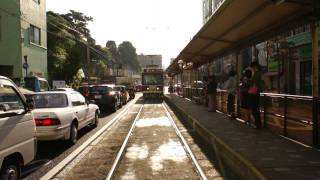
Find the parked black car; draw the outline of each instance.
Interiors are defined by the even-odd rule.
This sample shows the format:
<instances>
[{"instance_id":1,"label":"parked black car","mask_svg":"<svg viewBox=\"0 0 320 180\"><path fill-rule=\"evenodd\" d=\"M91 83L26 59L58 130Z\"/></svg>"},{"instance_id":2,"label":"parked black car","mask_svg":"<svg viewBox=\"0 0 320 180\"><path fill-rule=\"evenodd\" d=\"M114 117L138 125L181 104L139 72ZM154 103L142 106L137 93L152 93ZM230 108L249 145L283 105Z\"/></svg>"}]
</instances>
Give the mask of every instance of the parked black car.
<instances>
[{"instance_id":1,"label":"parked black car","mask_svg":"<svg viewBox=\"0 0 320 180\"><path fill-rule=\"evenodd\" d=\"M95 104L97 104L101 110L107 111L110 110L113 112L115 112L120 106L121 108L121 100L120 93L114 89L114 85L105 84L102 84L98 85L93 85L90 89L90 93L89 100L94 100Z\"/></svg>"}]
</instances>

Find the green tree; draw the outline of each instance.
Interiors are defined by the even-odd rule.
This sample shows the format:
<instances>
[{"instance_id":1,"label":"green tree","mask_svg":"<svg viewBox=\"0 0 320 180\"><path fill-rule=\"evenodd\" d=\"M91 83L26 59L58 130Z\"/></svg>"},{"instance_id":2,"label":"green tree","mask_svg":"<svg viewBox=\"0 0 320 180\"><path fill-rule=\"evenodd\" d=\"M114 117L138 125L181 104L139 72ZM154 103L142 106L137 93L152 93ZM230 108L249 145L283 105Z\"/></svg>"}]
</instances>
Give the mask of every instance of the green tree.
<instances>
[{"instance_id":1,"label":"green tree","mask_svg":"<svg viewBox=\"0 0 320 180\"><path fill-rule=\"evenodd\" d=\"M79 38L79 34L69 29L73 27L72 26L70 19L66 19L65 16L52 12L47 12L48 47L48 66L49 80L66 80L66 82L71 84L73 81L75 76L81 67L83 67L83 63L86 57L86 48L85 43Z\"/></svg>"},{"instance_id":2,"label":"green tree","mask_svg":"<svg viewBox=\"0 0 320 180\"><path fill-rule=\"evenodd\" d=\"M70 12L66 14L62 15L60 15L70 23L70 28L75 30L88 37L90 37L90 31L87 27L88 23L94 20L93 19L93 18L89 16L84 15L83 13L72 10L70 10Z\"/></svg>"},{"instance_id":3,"label":"green tree","mask_svg":"<svg viewBox=\"0 0 320 180\"><path fill-rule=\"evenodd\" d=\"M122 63L120 58L120 54L117 47L116 42L112 40L108 40L110 41L107 41L106 46L107 49L111 52L112 58L115 62L120 63L118 64Z\"/></svg>"},{"instance_id":4,"label":"green tree","mask_svg":"<svg viewBox=\"0 0 320 180\"><path fill-rule=\"evenodd\" d=\"M140 72L141 70L141 68L137 58L136 48L132 45L132 43L128 41L125 41L121 43L118 48L120 56L120 58L124 64L126 64L131 70L135 70L136 72Z\"/></svg>"}]
</instances>

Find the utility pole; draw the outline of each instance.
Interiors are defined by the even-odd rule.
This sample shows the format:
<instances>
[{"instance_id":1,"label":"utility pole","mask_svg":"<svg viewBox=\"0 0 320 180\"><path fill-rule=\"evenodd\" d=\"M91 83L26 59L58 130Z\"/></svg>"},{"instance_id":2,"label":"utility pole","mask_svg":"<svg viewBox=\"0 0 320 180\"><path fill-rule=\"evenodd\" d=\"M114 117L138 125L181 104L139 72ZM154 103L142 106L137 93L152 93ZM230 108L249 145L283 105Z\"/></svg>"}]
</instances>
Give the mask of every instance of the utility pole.
<instances>
[{"instance_id":1,"label":"utility pole","mask_svg":"<svg viewBox=\"0 0 320 180\"><path fill-rule=\"evenodd\" d=\"M86 52L87 66L87 70L88 74L87 72L88 78L88 84L90 84L90 73L89 69L90 61L90 49L89 42L89 38L90 37L86 36L87 41L86 44Z\"/></svg>"}]
</instances>

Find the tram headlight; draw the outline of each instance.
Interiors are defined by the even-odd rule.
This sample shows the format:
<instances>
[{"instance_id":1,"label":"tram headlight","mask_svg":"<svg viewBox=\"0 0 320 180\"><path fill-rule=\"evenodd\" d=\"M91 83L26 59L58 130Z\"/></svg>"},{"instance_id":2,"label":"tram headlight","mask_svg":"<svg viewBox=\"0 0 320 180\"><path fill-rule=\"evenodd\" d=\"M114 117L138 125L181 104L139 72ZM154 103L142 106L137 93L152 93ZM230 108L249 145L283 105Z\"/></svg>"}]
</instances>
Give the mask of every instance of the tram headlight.
<instances>
[{"instance_id":1,"label":"tram headlight","mask_svg":"<svg viewBox=\"0 0 320 180\"><path fill-rule=\"evenodd\" d=\"M147 87L147 90L149 90L149 87Z\"/></svg>"},{"instance_id":2,"label":"tram headlight","mask_svg":"<svg viewBox=\"0 0 320 180\"><path fill-rule=\"evenodd\" d=\"M155 88L158 90L159 90L159 87Z\"/></svg>"}]
</instances>

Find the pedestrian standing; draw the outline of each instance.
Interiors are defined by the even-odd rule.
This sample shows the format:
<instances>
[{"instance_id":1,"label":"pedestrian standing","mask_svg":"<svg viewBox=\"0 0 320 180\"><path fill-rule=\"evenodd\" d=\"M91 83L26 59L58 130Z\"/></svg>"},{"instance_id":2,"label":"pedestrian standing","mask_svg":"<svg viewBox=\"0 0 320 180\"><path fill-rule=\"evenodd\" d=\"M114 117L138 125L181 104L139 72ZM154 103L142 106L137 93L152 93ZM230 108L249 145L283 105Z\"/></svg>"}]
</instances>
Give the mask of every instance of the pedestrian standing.
<instances>
[{"instance_id":1,"label":"pedestrian standing","mask_svg":"<svg viewBox=\"0 0 320 180\"><path fill-rule=\"evenodd\" d=\"M209 103L209 107L208 111L211 112L216 112L216 101L217 85L216 80L214 74L213 76L209 76L208 80L207 95L208 93Z\"/></svg>"},{"instance_id":2,"label":"pedestrian standing","mask_svg":"<svg viewBox=\"0 0 320 180\"><path fill-rule=\"evenodd\" d=\"M263 82L261 73L260 68L260 66L258 62L255 61L250 64L250 68L251 68L253 74L250 86L248 92L250 96L251 106L251 111L253 116L255 120L255 128L261 128L260 106L260 100L259 102L260 97L260 93L263 89Z\"/></svg>"},{"instance_id":3,"label":"pedestrian standing","mask_svg":"<svg viewBox=\"0 0 320 180\"><path fill-rule=\"evenodd\" d=\"M223 89L225 89L226 90L228 94L227 103L227 111L231 118L235 118L235 97L237 89L236 76L236 72L234 70L230 70L228 79L225 83Z\"/></svg>"},{"instance_id":4,"label":"pedestrian standing","mask_svg":"<svg viewBox=\"0 0 320 180\"><path fill-rule=\"evenodd\" d=\"M203 77L203 83L204 81L202 93L203 103L207 108L209 103L208 96L208 91L207 93L208 85L208 77L204 76L206 77Z\"/></svg>"},{"instance_id":5,"label":"pedestrian standing","mask_svg":"<svg viewBox=\"0 0 320 180\"><path fill-rule=\"evenodd\" d=\"M251 115L250 100L250 96L248 93L248 92L250 85L250 81L252 77L252 73L251 69L246 69L241 79L240 86L240 97L241 107L243 110L243 116L242 116L246 122L246 123L251 124Z\"/></svg>"}]
</instances>

